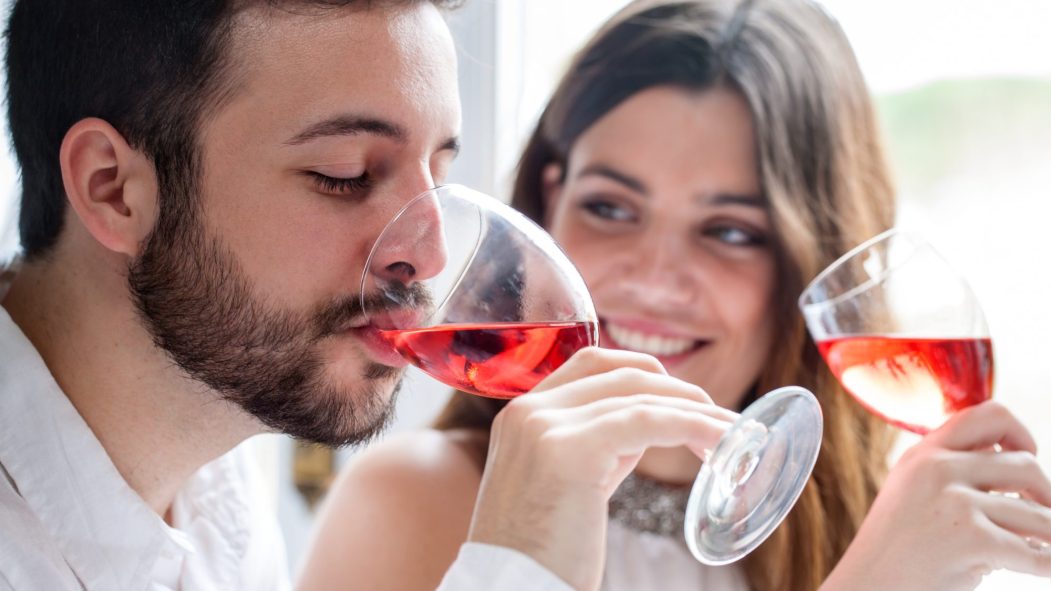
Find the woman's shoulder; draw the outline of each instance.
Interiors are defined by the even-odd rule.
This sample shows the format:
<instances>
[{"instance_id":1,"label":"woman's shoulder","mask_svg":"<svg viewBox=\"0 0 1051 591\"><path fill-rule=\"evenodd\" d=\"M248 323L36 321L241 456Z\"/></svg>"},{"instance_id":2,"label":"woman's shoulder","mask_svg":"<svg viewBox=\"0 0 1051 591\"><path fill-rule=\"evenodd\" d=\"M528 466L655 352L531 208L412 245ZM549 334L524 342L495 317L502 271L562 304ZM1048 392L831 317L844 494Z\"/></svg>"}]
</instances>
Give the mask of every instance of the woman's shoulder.
<instances>
[{"instance_id":1,"label":"woman's shoulder","mask_svg":"<svg viewBox=\"0 0 1051 591\"><path fill-rule=\"evenodd\" d=\"M434 493L434 488L470 494L472 502L478 487L484 465L486 434L472 430L445 430L423 429L395 435L361 453L352 459L340 480L354 480L365 486L381 489L396 496L405 493L415 497L422 486Z\"/></svg>"},{"instance_id":2,"label":"woman's shoulder","mask_svg":"<svg viewBox=\"0 0 1051 591\"><path fill-rule=\"evenodd\" d=\"M480 436L470 433L423 430L393 436L355 456L341 472L329 493L320 516L309 558L300 582L301 589L328 588L332 582L354 579L363 588L379 590L434 589L466 539L481 476L481 468L472 454L472 442L480 442Z\"/></svg>"},{"instance_id":3,"label":"woman's shoulder","mask_svg":"<svg viewBox=\"0 0 1051 591\"><path fill-rule=\"evenodd\" d=\"M470 432L426 429L399 434L388 438L353 457L341 472L330 493L330 504L334 512L354 511L355 515L350 519L362 520L360 513L364 508L376 523L418 536L420 529L451 543L457 537L461 542L466 536L479 486L484 462L475 450L480 436Z\"/></svg>"}]
</instances>

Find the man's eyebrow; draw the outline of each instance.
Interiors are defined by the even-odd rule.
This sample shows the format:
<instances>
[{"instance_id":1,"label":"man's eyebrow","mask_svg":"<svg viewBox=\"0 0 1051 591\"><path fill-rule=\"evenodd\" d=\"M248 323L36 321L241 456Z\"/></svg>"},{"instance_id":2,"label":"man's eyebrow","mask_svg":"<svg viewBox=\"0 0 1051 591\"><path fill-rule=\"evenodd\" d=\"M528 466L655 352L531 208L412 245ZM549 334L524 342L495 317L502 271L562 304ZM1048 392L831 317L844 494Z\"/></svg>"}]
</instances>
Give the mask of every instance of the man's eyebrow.
<instances>
[{"instance_id":1,"label":"man's eyebrow","mask_svg":"<svg viewBox=\"0 0 1051 591\"><path fill-rule=\"evenodd\" d=\"M440 146L438 152L447 150L452 151L454 157L460 153L461 147L461 142L459 136L453 136L448 139Z\"/></svg>"},{"instance_id":2,"label":"man's eyebrow","mask_svg":"<svg viewBox=\"0 0 1051 591\"><path fill-rule=\"evenodd\" d=\"M589 176L599 176L613 181L623 185L645 196L648 196L648 191L644 183L638 179L629 175L616 170L611 167L601 164L594 164L586 167L577 174L577 178Z\"/></svg>"},{"instance_id":3,"label":"man's eyebrow","mask_svg":"<svg viewBox=\"0 0 1051 591\"><path fill-rule=\"evenodd\" d=\"M341 115L311 125L284 143L288 145L299 145L320 138L364 134L375 135L389 138L403 144L408 136L403 128L392 122L370 117L361 117L349 115Z\"/></svg>"}]
</instances>

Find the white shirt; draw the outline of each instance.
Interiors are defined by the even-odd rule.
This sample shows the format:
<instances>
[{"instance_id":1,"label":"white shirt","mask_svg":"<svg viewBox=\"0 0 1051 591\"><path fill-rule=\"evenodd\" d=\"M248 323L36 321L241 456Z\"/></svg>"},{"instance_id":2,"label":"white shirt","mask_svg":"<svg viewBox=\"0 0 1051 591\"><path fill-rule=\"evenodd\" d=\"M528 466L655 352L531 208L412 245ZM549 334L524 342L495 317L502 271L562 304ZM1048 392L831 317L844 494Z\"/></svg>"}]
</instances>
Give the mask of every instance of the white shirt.
<instances>
[{"instance_id":1,"label":"white shirt","mask_svg":"<svg viewBox=\"0 0 1051 591\"><path fill-rule=\"evenodd\" d=\"M87 424L59 388L42 359L4 309L0 308L0 588L55 590L202 590L223 589L282 590L290 588L282 539L274 517L254 502L249 490L255 477L246 450L236 449L197 471L176 497L170 527L126 483Z\"/></svg>"},{"instance_id":2,"label":"white shirt","mask_svg":"<svg viewBox=\"0 0 1051 591\"><path fill-rule=\"evenodd\" d=\"M476 543L465 543L461 548L458 556L439 587L439 591L574 591L570 586L526 555L508 548Z\"/></svg>"},{"instance_id":3,"label":"white shirt","mask_svg":"<svg viewBox=\"0 0 1051 591\"><path fill-rule=\"evenodd\" d=\"M167 525L124 480L96 437L59 387L40 355L5 310L0 306L0 589L61 591L170 590L288 590L290 586L283 542L274 516L253 501L255 474L247 450L236 449L197 471L178 494L172 509L172 526ZM441 586L441 591L478 591L502 588L511 591L571 591L570 587L524 554L505 548L480 544L465 544ZM0 268L0 300L12 276Z\"/></svg>"}]
</instances>

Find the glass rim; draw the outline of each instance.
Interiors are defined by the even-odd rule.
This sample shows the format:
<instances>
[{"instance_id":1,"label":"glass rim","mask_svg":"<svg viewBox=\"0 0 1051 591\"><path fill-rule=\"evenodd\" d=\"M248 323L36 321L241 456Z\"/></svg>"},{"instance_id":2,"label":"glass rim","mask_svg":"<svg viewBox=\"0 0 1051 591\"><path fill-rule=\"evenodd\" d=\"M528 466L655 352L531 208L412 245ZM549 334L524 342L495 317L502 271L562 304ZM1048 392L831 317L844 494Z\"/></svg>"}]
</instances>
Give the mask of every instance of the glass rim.
<instances>
[{"instance_id":1,"label":"glass rim","mask_svg":"<svg viewBox=\"0 0 1051 591\"><path fill-rule=\"evenodd\" d=\"M366 296L366 285L369 280L369 272L373 259L378 253L377 247L387 233L402 217L411 208L421 200L432 195L441 202L443 194L452 196L475 205L480 212L487 210L495 211L527 235L536 238L532 242L536 247L549 252L549 256L559 257L565 260L573 272L564 277L575 285L573 290L587 294L587 304L583 314L589 322L597 323L597 316L592 299L579 269L557 241L547 231L535 221L503 201L489 194L458 183L446 183L426 189L408 200L391 218L383 227L370 247L359 283L359 301L361 305L364 319L368 321L372 315L365 304ZM464 268L469 267L478 255L484 233L480 233ZM434 316L445 304L449 295L455 291L455 287L449 289L445 299L429 312L427 316ZM455 281L457 286L463 278L463 273ZM596 333L593 344L597 344L598 340ZM538 232L547 238L537 237ZM552 248L558 252L550 252Z\"/></svg>"},{"instance_id":2,"label":"glass rim","mask_svg":"<svg viewBox=\"0 0 1051 591\"><path fill-rule=\"evenodd\" d=\"M370 247L368 256L365 262L359 284L359 292L358 297L364 319L368 321L371 316L369 307L365 305L366 299L366 284L369 278L369 272L374 258L379 252L377 247L389 230L401 219L403 215L424 198L433 195L440 199L441 192L452 191L457 191L457 195L473 203L478 204L482 202L475 194L485 195L461 184L450 183L431 187L419 193L407 201L390 219L383 227ZM471 261L476 255L479 244L476 242L471 257Z\"/></svg>"},{"instance_id":3,"label":"glass rim","mask_svg":"<svg viewBox=\"0 0 1051 591\"><path fill-rule=\"evenodd\" d=\"M879 277L872 277L868 280L834 297L821 301L806 301L811 298L811 293L817 285L823 282L830 276L841 269L848 261L877 244L885 242L892 238L901 237L910 240L915 247L921 248L928 244L924 239L913 232L896 227L892 227L864 241L840 256L833 262L827 266L810 281L802 291L797 300L797 305L800 310L808 310L829 307L836 305L842 300L853 296L877 283L893 270L905 262L900 263L891 268L884 269Z\"/></svg>"}]
</instances>

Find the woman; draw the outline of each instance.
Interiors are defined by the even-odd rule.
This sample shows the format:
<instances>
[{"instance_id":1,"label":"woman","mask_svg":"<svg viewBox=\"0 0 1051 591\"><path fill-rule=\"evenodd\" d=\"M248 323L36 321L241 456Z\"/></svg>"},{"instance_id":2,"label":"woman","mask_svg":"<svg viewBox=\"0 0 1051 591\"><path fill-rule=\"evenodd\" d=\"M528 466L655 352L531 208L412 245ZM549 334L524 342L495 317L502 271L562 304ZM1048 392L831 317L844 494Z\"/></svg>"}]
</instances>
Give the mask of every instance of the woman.
<instances>
[{"instance_id":1,"label":"woman","mask_svg":"<svg viewBox=\"0 0 1051 591\"><path fill-rule=\"evenodd\" d=\"M893 224L894 199L869 95L843 31L819 7L805 0L721 1L636 1L612 19L579 54L552 98L526 148L514 188L512 204L548 229L578 266L593 295L601 321L601 345L652 354L675 377L700 385L719 406L740 410L761 393L786 384L800 384L817 393L826 417L823 446L812 478L794 510L772 537L739 564L714 569L695 563L681 541L682 502L700 463L692 452L682 448L646 451L632 475L612 497L604 589L773 589L939 588L973 588L984 570L1004 566L1032 569L1022 536L1037 532L1018 527L1027 514L983 492L1025 489L1048 505L1047 480L1023 454L992 455L973 424L997 422L1006 448L1032 448L1027 431L998 406L980 410L996 419L958 417L904 456L880 493L892 434L842 392L807 335L794 301L807 282L840 254ZM488 430L504 403L456 393L433 430L390 441L363 455L337 483L308 571L307 585L339 584L341 564L369 589L433 589L465 538L487 453ZM398 541L366 562L350 556L369 554L370 538L340 507L373 506ZM963 474L998 473L978 483ZM977 551L1005 539L1002 551ZM926 511L950 498L946 511ZM1007 475L1004 463L1024 464Z\"/></svg>"}]
</instances>

